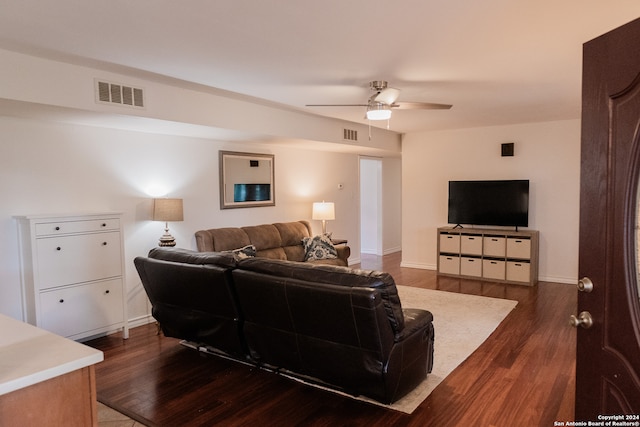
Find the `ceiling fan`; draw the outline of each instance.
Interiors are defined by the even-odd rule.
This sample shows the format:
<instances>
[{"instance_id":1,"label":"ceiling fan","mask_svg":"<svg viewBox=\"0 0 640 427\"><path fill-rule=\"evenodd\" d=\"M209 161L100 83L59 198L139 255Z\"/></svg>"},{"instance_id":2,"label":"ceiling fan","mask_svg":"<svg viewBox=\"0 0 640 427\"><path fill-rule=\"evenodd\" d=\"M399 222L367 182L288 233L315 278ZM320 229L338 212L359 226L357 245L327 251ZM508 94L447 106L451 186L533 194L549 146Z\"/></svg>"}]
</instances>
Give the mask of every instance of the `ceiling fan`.
<instances>
[{"instance_id":1,"label":"ceiling fan","mask_svg":"<svg viewBox=\"0 0 640 427\"><path fill-rule=\"evenodd\" d=\"M370 120L388 120L391 116L392 109L449 109L453 106L449 104L444 104L417 102L396 102L401 90L388 87L387 81L381 80L369 82L369 86L373 93L369 98L366 104L307 104L306 107L324 107L351 106L366 107L366 118Z\"/></svg>"}]
</instances>

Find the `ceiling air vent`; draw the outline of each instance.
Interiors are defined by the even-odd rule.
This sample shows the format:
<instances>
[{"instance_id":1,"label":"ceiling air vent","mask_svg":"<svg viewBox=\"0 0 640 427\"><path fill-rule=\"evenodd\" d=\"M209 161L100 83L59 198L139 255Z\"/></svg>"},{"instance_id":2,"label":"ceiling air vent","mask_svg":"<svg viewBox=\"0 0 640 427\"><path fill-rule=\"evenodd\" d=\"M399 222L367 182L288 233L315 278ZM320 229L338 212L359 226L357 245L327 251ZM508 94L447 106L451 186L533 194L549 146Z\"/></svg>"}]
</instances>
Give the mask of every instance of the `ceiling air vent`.
<instances>
[{"instance_id":1,"label":"ceiling air vent","mask_svg":"<svg viewBox=\"0 0 640 427\"><path fill-rule=\"evenodd\" d=\"M358 139L357 131L356 130L346 129L347 128L343 129L343 139L346 141L357 141Z\"/></svg>"},{"instance_id":2,"label":"ceiling air vent","mask_svg":"<svg viewBox=\"0 0 640 427\"><path fill-rule=\"evenodd\" d=\"M137 108L145 108L143 89L116 83L96 80L96 102L103 103L117 104Z\"/></svg>"}]
</instances>

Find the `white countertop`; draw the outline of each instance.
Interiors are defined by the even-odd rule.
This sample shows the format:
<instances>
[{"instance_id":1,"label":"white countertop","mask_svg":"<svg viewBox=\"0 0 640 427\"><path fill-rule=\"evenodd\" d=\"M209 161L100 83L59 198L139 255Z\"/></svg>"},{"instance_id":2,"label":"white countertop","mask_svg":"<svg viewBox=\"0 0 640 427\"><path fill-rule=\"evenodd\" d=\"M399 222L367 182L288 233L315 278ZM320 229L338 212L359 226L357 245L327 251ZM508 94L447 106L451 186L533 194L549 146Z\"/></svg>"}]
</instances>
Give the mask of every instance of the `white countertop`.
<instances>
[{"instance_id":1,"label":"white countertop","mask_svg":"<svg viewBox=\"0 0 640 427\"><path fill-rule=\"evenodd\" d=\"M0 395L8 393L103 361L104 357L102 352L80 343L67 339L31 325L0 314Z\"/></svg>"}]
</instances>

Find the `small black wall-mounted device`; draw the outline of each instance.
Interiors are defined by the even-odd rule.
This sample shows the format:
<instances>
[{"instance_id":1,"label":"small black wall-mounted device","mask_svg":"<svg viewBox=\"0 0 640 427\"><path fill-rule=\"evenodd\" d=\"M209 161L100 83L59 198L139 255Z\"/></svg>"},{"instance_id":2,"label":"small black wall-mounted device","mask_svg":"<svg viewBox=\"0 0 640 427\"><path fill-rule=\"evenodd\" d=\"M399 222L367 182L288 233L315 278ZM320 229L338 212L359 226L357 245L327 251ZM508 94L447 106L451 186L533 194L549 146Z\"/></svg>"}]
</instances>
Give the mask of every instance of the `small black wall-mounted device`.
<instances>
[{"instance_id":1,"label":"small black wall-mounted device","mask_svg":"<svg viewBox=\"0 0 640 427\"><path fill-rule=\"evenodd\" d=\"M502 143L501 146L501 156L503 157L507 157L514 156L514 144L515 143L512 142L508 143Z\"/></svg>"}]
</instances>

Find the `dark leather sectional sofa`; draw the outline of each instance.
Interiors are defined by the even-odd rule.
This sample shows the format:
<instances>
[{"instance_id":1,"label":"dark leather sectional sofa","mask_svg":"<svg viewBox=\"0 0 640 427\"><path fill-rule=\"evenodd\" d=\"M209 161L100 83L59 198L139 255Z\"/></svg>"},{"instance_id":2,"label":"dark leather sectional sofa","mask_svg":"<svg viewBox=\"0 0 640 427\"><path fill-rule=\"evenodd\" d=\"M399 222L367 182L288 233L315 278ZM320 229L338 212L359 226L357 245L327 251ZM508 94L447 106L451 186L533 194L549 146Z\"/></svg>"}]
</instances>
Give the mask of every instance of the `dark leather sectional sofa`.
<instances>
[{"instance_id":1,"label":"dark leather sectional sofa","mask_svg":"<svg viewBox=\"0 0 640 427\"><path fill-rule=\"evenodd\" d=\"M434 333L431 313L424 310L402 308L393 278L388 273L351 269L346 267L261 258L237 260L229 253L192 251L181 249L156 248L151 250L148 257L137 257L134 262L152 305L152 314L158 321L165 335L194 342L232 358L267 369L281 372L355 395L363 395L384 403L391 403L404 395L425 379L432 366Z\"/></svg>"}]
</instances>

